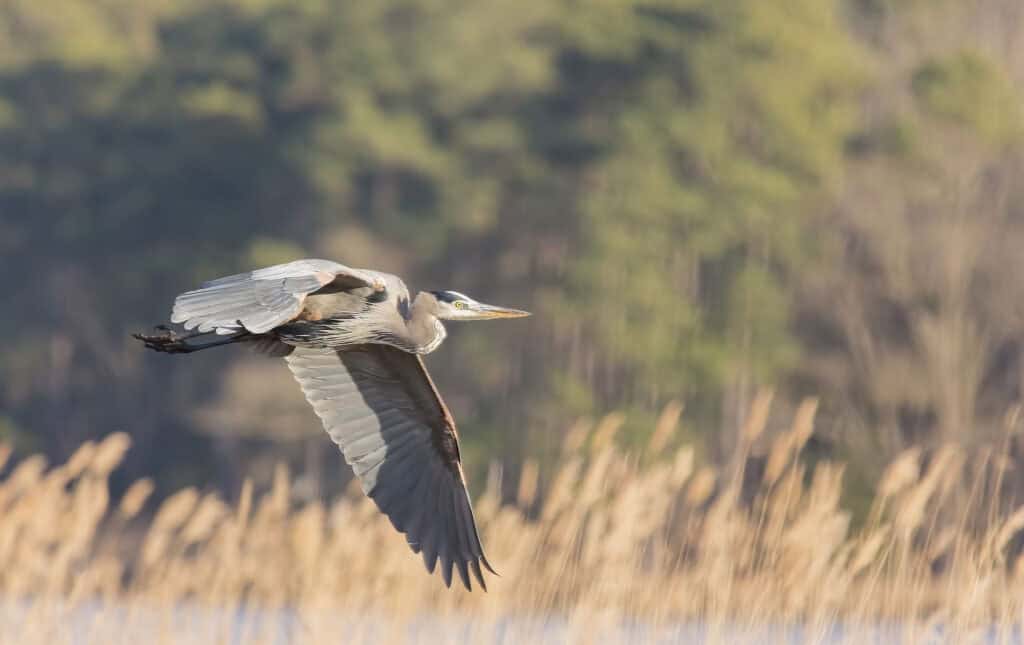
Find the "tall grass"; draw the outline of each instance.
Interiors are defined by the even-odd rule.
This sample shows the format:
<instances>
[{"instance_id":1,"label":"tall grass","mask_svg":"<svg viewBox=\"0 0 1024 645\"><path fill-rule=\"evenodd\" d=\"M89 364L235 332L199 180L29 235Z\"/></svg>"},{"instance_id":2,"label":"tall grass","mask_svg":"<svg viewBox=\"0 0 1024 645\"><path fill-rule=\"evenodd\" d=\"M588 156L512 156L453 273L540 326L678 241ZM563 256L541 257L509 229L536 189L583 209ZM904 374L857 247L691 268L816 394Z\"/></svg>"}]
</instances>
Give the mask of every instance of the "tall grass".
<instances>
[{"instance_id":1,"label":"tall grass","mask_svg":"<svg viewBox=\"0 0 1024 645\"><path fill-rule=\"evenodd\" d=\"M645 449L631 455L616 447L614 436L620 418L605 419L592 433L582 424L568 434L557 471L542 479L536 462L524 464L515 503L500 505L495 470L475 506L488 555L500 572L487 594L445 589L438 577L431 577L369 500L352 490L333 504L293 505L288 470L279 466L271 490L259 497L248 482L235 504L190 488L177 492L149 512L150 481L136 481L115 505L108 493L108 478L130 445L123 433L82 445L67 463L48 469L40 456L22 460L0 482L0 638L5 642L269 642L392 642L427 629L461 643L491 640L497 628L509 643L557 633L559 639L587 642L617 634L643 639L681 625L699 625L702 640L731 642L741 633L784 639L786 626L800 626L804 639L859 642L865 631L882 627L911 641L936 633L961 642L995 636L1009 638L1024 619L1024 562L1017 547L1024 511L996 503L1007 461L999 451L974 456L955 446L907 450L885 469L866 519L855 528L842 504L844 465L821 460L811 466L800 455L813 432L814 402L803 403L789 428L770 439L764 433L769 397L758 399L741 434L737 457L724 469L697 465L692 447L672 448L679 407L666 408ZM645 626L642 631L617 631L630 624Z\"/></svg>"}]
</instances>

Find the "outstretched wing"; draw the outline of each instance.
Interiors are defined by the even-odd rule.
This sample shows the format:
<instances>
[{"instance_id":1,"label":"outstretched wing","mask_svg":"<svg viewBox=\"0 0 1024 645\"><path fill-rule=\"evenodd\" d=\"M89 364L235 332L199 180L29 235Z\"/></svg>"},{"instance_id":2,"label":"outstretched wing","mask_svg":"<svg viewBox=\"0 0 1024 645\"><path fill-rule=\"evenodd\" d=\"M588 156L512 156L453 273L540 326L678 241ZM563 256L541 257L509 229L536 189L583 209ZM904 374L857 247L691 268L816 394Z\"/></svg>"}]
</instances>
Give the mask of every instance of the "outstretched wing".
<instances>
[{"instance_id":1,"label":"outstretched wing","mask_svg":"<svg viewBox=\"0 0 1024 645\"><path fill-rule=\"evenodd\" d=\"M187 292L177 297L172 311L171 322L184 324L186 329L198 328L200 332L215 331L220 334L228 334L244 329L253 333L264 333L295 318L302 310L306 296L329 285L342 289L369 288L378 291L384 290L385 284L379 273L355 269L327 260L305 259L221 278L203 284L199 289Z\"/></svg>"},{"instance_id":2,"label":"outstretched wing","mask_svg":"<svg viewBox=\"0 0 1024 645\"><path fill-rule=\"evenodd\" d=\"M361 481L363 490L406 538L415 552L422 552L427 569L432 573L439 559L445 584L450 586L453 564L467 589L471 589L469 570L486 591L480 565L494 573L483 552L463 474L454 420L444 404L419 357L385 345L366 344L338 350L298 347L286 360L315 411Z\"/></svg>"}]
</instances>

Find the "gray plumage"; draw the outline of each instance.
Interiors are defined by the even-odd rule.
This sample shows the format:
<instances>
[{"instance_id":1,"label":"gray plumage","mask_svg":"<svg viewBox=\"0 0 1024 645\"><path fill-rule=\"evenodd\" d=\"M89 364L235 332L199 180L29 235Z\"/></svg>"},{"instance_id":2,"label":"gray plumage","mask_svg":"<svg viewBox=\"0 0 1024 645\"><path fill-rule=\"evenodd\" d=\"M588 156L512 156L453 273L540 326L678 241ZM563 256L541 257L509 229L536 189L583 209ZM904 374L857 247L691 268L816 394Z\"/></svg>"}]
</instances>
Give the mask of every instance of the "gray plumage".
<instances>
[{"instance_id":1,"label":"gray plumage","mask_svg":"<svg viewBox=\"0 0 1024 645\"><path fill-rule=\"evenodd\" d=\"M486 590L482 569L494 572L483 552L463 474L455 422L427 372L420 355L434 351L446 337L442 320L472 320L526 316L526 312L483 304L455 291L421 292L411 302L407 287L396 275L348 267L326 260L300 260L210 281L176 299L170 320L196 332L183 336L170 332L157 335L135 335L153 350L171 353L185 353L241 341L266 354L283 356L317 415L361 482L362 488L421 557L430 573L439 565L446 586L455 572L469 590L472 576Z\"/></svg>"},{"instance_id":2,"label":"gray plumage","mask_svg":"<svg viewBox=\"0 0 1024 645\"><path fill-rule=\"evenodd\" d=\"M485 556L477 532L461 466L454 422L437 394L419 356L384 345L368 344L344 350L299 347L286 359L307 398L349 464L360 479L363 490L389 518L396 529L404 533L415 552L422 552L427 569L433 571L439 556L445 581L451 578L453 562L457 564L464 585L471 586L465 571L468 564L482 588L481 566L493 572ZM435 529L448 526L450 534L441 538Z\"/></svg>"},{"instance_id":3,"label":"gray plumage","mask_svg":"<svg viewBox=\"0 0 1024 645\"><path fill-rule=\"evenodd\" d=\"M397 277L370 271L352 269L331 261L323 260L299 260L293 262L217 279L203 284L200 289L184 293L176 298L170 322L181 323L187 330L196 329L201 332L215 331L219 334L229 334L243 328L255 334L264 333L295 318L302 310L306 297L341 277L349 287L383 289L388 276L400 283Z\"/></svg>"}]
</instances>

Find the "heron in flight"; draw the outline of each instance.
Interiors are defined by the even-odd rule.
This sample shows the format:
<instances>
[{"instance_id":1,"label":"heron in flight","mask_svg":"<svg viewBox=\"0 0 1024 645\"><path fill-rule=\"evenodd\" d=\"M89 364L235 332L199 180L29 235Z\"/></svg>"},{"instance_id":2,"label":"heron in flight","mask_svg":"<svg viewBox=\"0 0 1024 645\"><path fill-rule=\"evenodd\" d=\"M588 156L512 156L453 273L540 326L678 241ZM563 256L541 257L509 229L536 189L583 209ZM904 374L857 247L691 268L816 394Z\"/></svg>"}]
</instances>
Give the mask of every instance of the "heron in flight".
<instances>
[{"instance_id":1,"label":"heron in flight","mask_svg":"<svg viewBox=\"0 0 1024 645\"><path fill-rule=\"evenodd\" d=\"M382 272L350 268L328 260L306 259L212 280L175 298L171 319L192 333L178 334L165 327L156 335L134 334L151 349L169 353L185 353L241 342L273 356L283 356L312 407L358 477L363 490L406 538L414 552L420 553L430 574L439 562L445 585L450 586L454 566L466 588L471 590L470 572L486 591L481 567L495 573L482 549L462 468L455 422L427 372L421 356L437 349L447 335L442 320L474 320L524 317L528 312L484 304L456 291L421 291L413 300L400 277Z\"/></svg>"}]
</instances>

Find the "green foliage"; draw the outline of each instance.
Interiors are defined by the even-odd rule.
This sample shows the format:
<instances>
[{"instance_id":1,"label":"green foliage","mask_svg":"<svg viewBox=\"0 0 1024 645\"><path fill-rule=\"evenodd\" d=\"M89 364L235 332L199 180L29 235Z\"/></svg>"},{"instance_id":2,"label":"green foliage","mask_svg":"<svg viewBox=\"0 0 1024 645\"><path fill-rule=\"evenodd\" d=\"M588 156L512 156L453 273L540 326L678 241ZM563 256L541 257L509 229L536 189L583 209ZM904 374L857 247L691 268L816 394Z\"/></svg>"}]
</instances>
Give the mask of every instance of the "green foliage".
<instances>
[{"instance_id":1,"label":"green foliage","mask_svg":"<svg viewBox=\"0 0 1024 645\"><path fill-rule=\"evenodd\" d=\"M974 129L989 140L997 142L1019 137L1024 127L1021 95L1014 87L1011 81L999 67L976 52L963 51L947 57L928 60L914 72L911 85L916 97L925 110L936 116L954 121Z\"/></svg>"},{"instance_id":2,"label":"green foliage","mask_svg":"<svg viewBox=\"0 0 1024 645\"><path fill-rule=\"evenodd\" d=\"M288 262L308 256L299 245L278 239L268 238L256 238L251 240L245 255L245 265L254 267L267 266Z\"/></svg>"},{"instance_id":3,"label":"green foliage","mask_svg":"<svg viewBox=\"0 0 1024 645\"><path fill-rule=\"evenodd\" d=\"M594 7L565 33L574 58L564 72L563 86L572 90L575 78L592 78L602 97L591 101L587 89L561 99L581 106L570 118L584 127L579 145L593 145L594 157L581 167L580 251L569 276L574 315L584 318L604 352L601 360L629 369L625 380L649 384L644 390L693 392L713 398L742 372L752 370L759 379L772 379L794 358L794 345L788 337L787 277L800 266L808 240L803 237L809 198L835 175L852 121L851 100L860 79L851 48L829 2L690 2L686 3L611 3ZM611 40L605 32L613 27L619 35Z\"/></svg>"},{"instance_id":4,"label":"green foliage","mask_svg":"<svg viewBox=\"0 0 1024 645\"><path fill-rule=\"evenodd\" d=\"M670 399L685 400L695 433L734 424L755 386L785 381L828 333L794 326L794 299L835 260L819 245L820 215L835 210L836 187L858 166L886 156L892 164L919 164L934 133L951 128L997 144L1014 142L1021 132L1020 97L1008 66L968 49L945 56L921 55L896 72L875 64L871 73L900 74L889 88L867 83L868 58L854 32L882 52L882 34L900 33L901 20L937 4L911 0L555 0L390 0L383 2L260 0L184 1L14 0L0 10L0 253L11 270L0 273L3 294L0 403L10 426L67 447L111 428L132 428L149 463L135 466L178 478L149 447L173 440L174 450L210 456L212 441L197 434L191 408L218 400L224 358L195 358L202 369L141 355L126 334L165 319L171 296L211 277L305 255L323 255L404 274L413 289L450 287L536 312L520 325L452 327L453 340L430 365L460 417L472 427L466 441L491 442L512 458L534 450L556 453L560 430L576 415L623 409L644 422ZM863 221L852 216L837 231L839 249ZM829 288L845 290L841 274Z\"/></svg>"}]
</instances>

